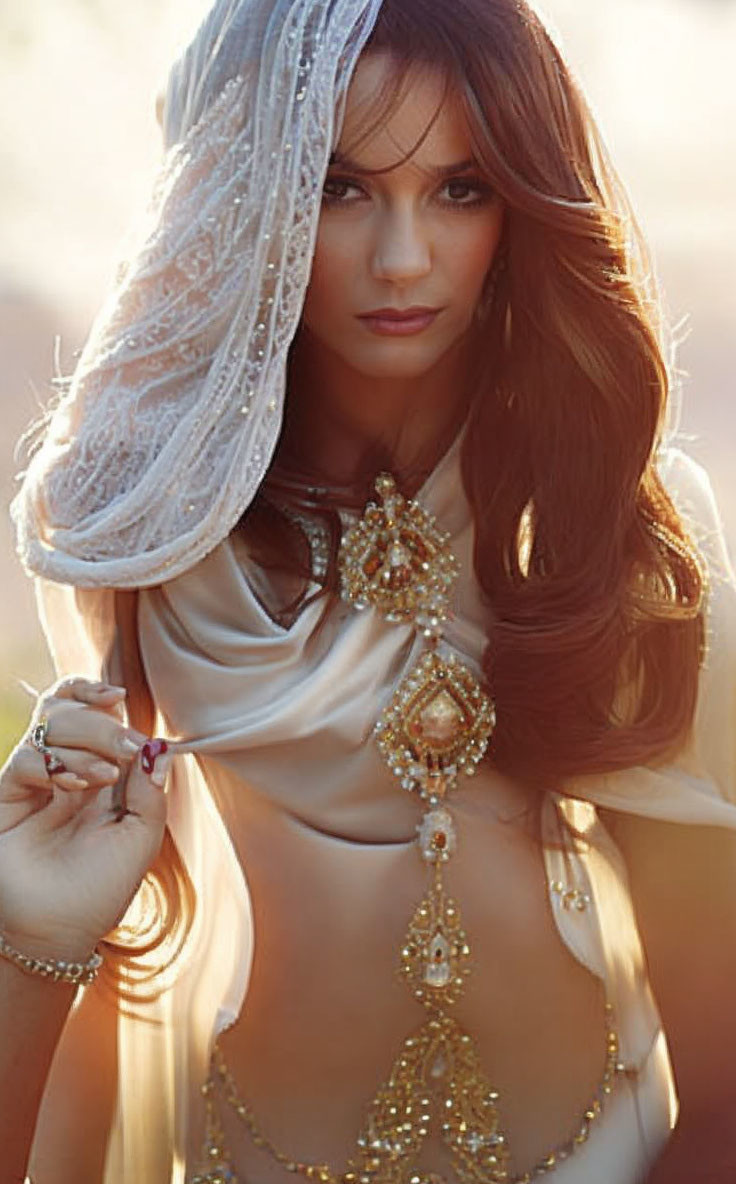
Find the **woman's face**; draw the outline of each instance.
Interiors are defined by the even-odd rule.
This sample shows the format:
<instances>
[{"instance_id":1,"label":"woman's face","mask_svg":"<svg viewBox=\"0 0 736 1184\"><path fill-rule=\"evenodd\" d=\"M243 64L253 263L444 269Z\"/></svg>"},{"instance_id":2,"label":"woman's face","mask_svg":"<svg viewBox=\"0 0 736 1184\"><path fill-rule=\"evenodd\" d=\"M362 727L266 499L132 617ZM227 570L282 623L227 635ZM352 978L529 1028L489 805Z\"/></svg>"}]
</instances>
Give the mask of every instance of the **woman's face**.
<instances>
[{"instance_id":1,"label":"woman's face","mask_svg":"<svg viewBox=\"0 0 736 1184\"><path fill-rule=\"evenodd\" d=\"M342 135L325 181L315 254L301 322L313 356L325 366L338 361L365 376L407 378L423 376L454 346L458 345L469 330L485 277L493 261L502 230L503 206L474 165L466 124L456 100L446 102L425 140L408 160L382 175L366 175L362 170L389 167L411 150L425 131L441 100L443 77L434 67L418 67L387 121L347 160L341 158L341 145L355 142L392 60L383 54L368 54L359 61L348 94ZM396 334L387 323L366 316L376 310L418 307L437 311L419 322L420 330Z\"/></svg>"}]
</instances>

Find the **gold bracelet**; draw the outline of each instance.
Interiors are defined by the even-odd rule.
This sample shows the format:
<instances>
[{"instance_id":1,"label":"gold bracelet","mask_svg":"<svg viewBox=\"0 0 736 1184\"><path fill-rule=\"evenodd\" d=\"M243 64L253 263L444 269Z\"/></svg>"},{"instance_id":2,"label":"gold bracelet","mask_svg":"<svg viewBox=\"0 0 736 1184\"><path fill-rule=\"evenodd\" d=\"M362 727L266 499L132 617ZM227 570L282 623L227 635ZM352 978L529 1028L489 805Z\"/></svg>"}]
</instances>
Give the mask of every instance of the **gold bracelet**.
<instances>
[{"instance_id":1,"label":"gold bracelet","mask_svg":"<svg viewBox=\"0 0 736 1184\"><path fill-rule=\"evenodd\" d=\"M28 974L40 975L55 982L69 983L73 985L87 985L93 982L103 961L102 957L96 950L86 962L81 962L53 959L34 958L24 954L10 945L2 932L0 932L0 955Z\"/></svg>"}]
</instances>

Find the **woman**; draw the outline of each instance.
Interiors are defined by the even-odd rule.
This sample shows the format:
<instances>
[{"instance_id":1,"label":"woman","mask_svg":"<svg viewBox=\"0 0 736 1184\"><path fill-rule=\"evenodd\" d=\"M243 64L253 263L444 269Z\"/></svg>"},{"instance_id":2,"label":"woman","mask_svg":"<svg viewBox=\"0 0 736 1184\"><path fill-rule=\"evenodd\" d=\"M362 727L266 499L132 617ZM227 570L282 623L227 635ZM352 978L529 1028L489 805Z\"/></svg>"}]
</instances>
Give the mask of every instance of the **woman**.
<instances>
[{"instance_id":1,"label":"woman","mask_svg":"<svg viewBox=\"0 0 736 1184\"><path fill-rule=\"evenodd\" d=\"M235 1L218 3L172 74L161 114L169 153L148 238L126 269L31 463L14 513L60 675L1 776L0 855L2 1133L10 1179L136 1181L376 1181L382 1184L527 1180L546 1173L561 1184L730 1179L736 1150L726 1117L736 1093L732 1049L734 752L733 589L706 478L681 454L661 446L668 379L634 222L583 100L538 16L511 0L460 0L449 9L420 0ZM71 1010L75 975L93 980L101 949L103 973Z\"/></svg>"}]
</instances>

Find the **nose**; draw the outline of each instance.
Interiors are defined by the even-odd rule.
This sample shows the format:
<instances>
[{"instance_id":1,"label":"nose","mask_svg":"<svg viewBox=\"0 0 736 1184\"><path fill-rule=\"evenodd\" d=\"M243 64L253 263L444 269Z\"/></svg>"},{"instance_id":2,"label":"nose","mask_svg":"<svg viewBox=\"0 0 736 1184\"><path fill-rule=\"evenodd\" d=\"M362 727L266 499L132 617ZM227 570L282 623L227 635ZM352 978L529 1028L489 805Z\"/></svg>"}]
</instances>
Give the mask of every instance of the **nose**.
<instances>
[{"instance_id":1,"label":"nose","mask_svg":"<svg viewBox=\"0 0 736 1184\"><path fill-rule=\"evenodd\" d=\"M372 252L372 273L375 278L399 283L416 280L431 271L432 261L431 243L428 232L415 210L407 206L383 210L378 216Z\"/></svg>"}]
</instances>

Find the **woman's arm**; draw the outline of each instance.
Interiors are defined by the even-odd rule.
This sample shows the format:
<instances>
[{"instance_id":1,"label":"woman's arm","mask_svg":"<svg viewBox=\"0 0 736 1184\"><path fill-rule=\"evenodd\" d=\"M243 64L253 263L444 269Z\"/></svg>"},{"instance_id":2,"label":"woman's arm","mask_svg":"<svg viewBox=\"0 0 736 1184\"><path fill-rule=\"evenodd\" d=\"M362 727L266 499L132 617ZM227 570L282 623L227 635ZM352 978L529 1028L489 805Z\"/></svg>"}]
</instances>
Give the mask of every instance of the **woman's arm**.
<instances>
[{"instance_id":1,"label":"woman's arm","mask_svg":"<svg viewBox=\"0 0 736 1184\"><path fill-rule=\"evenodd\" d=\"M160 847L165 825L164 759L155 767L154 749L138 751L145 738L125 727L117 713L121 691L72 678L55 686L39 702L38 718L45 717L50 754L67 769L48 772L43 754L25 740L19 744L0 773L0 928L9 946L31 958L86 962L98 942L118 923ZM110 1115L110 1069L115 1065L115 1008L106 1006L96 988L88 988L79 1006L70 1016L74 987L40 978L0 954L0 1184L23 1182L37 1125L38 1137L33 1155L34 1184L98 1184ZM127 813L118 821L113 811L111 791L121 768L126 769ZM49 1106L41 1107L49 1073L59 1079ZM60 1039L67 1041L63 1067L51 1065Z\"/></svg>"},{"instance_id":2,"label":"woman's arm","mask_svg":"<svg viewBox=\"0 0 736 1184\"><path fill-rule=\"evenodd\" d=\"M87 989L67 1020L52 1064L37 1123L30 1160L29 1173L34 1184L99 1184L103 1177L110 1132L115 1111L117 1087L117 1006L109 991L96 985Z\"/></svg>"},{"instance_id":3,"label":"woman's arm","mask_svg":"<svg viewBox=\"0 0 736 1184\"><path fill-rule=\"evenodd\" d=\"M651 980L667 1036L680 1100L680 1117L673 1138L648 1178L647 1184L732 1184L736 1176L736 1125L732 1119L736 1108L736 832L654 821L610 812L604 818L626 858L636 913L647 956Z\"/></svg>"},{"instance_id":4,"label":"woman's arm","mask_svg":"<svg viewBox=\"0 0 736 1184\"><path fill-rule=\"evenodd\" d=\"M8 963L0 963L0 1081L10 1081L11 1088L2 1091L3 1105L0 1109L0 1184L22 1184L29 1169L33 1184L98 1184L102 1177L115 1097L116 1063L116 1010L111 1000L91 986L69 1014L76 988L25 975Z\"/></svg>"},{"instance_id":5,"label":"woman's arm","mask_svg":"<svg viewBox=\"0 0 736 1184\"><path fill-rule=\"evenodd\" d=\"M1 1184L22 1184L36 1124L36 1118L54 1053L74 998L74 987L47 982L39 977L28 976L8 962L0 960L0 1076L2 1103L0 1107L0 1146L3 1150L0 1177Z\"/></svg>"}]
</instances>

